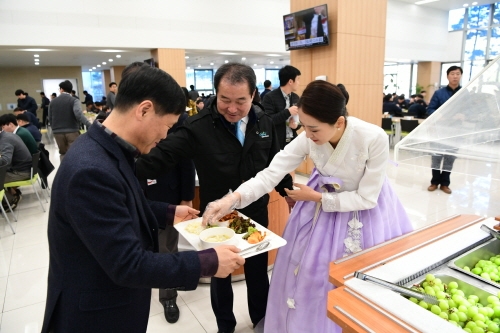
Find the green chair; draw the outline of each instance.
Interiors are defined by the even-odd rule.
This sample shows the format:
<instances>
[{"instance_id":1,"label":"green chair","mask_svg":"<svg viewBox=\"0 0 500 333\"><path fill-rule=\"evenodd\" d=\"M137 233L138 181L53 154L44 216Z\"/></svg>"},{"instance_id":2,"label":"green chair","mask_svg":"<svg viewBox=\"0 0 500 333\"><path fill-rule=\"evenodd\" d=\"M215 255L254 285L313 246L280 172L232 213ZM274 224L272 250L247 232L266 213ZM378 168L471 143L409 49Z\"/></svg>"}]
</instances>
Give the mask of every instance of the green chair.
<instances>
[{"instance_id":1,"label":"green chair","mask_svg":"<svg viewBox=\"0 0 500 333\"><path fill-rule=\"evenodd\" d=\"M38 164L40 156L40 151L32 155L32 162L31 175L30 179L5 183L4 186L5 188L16 187L28 186L32 186L36 194L41 206L43 211L45 212L45 208L39 195L37 188L35 187L35 183L38 183L43 194L46 195L41 186L40 181L38 174ZM45 198L46 202L48 203L46 196Z\"/></svg>"},{"instance_id":2,"label":"green chair","mask_svg":"<svg viewBox=\"0 0 500 333\"><path fill-rule=\"evenodd\" d=\"M17 221L17 219L8 200L5 195L5 188L4 190L3 185L5 178L7 169L10 165L6 165L1 167L0 168L0 184L2 184L0 194L0 203L4 200L4 198L15 221ZM0 206L2 213L10 227L13 233L15 234L15 231L8 217L7 213L4 208L3 205L0 204Z\"/></svg>"}]
</instances>

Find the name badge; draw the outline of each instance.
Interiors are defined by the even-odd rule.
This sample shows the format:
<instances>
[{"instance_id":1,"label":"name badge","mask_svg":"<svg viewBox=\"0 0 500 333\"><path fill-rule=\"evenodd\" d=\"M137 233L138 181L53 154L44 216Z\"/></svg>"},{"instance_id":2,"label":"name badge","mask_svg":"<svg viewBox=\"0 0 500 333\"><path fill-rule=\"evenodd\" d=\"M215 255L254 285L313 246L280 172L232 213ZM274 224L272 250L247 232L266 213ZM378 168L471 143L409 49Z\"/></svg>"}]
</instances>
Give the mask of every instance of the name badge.
<instances>
[{"instance_id":1,"label":"name badge","mask_svg":"<svg viewBox=\"0 0 500 333\"><path fill-rule=\"evenodd\" d=\"M157 184L157 180L155 179L147 179L147 184L148 186L152 185Z\"/></svg>"},{"instance_id":2,"label":"name badge","mask_svg":"<svg viewBox=\"0 0 500 333\"><path fill-rule=\"evenodd\" d=\"M270 136L265 132L261 132L260 134L259 132L259 136L262 138L266 138Z\"/></svg>"}]
</instances>

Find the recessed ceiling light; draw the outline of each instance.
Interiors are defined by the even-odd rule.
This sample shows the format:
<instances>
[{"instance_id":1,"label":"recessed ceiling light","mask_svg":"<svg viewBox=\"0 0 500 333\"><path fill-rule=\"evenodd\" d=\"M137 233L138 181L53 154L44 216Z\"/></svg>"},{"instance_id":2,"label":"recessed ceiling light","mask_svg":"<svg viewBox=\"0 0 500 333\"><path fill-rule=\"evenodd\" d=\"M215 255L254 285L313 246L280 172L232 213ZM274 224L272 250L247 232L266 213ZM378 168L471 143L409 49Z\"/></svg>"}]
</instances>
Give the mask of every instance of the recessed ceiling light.
<instances>
[{"instance_id":1,"label":"recessed ceiling light","mask_svg":"<svg viewBox=\"0 0 500 333\"><path fill-rule=\"evenodd\" d=\"M113 59L108 59L109 62L113 62Z\"/></svg>"},{"instance_id":2,"label":"recessed ceiling light","mask_svg":"<svg viewBox=\"0 0 500 333\"><path fill-rule=\"evenodd\" d=\"M274 64L274 61L270 61L270 64Z\"/></svg>"},{"instance_id":3,"label":"recessed ceiling light","mask_svg":"<svg viewBox=\"0 0 500 333\"><path fill-rule=\"evenodd\" d=\"M279 66L275 66L275 68L279 68Z\"/></svg>"},{"instance_id":4,"label":"recessed ceiling light","mask_svg":"<svg viewBox=\"0 0 500 333\"><path fill-rule=\"evenodd\" d=\"M225 59L225 63L228 63L230 61L226 60Z\"/></svg>"},{"instance_id":5,"label":"recessed ceiling light","mask_svg":"<svg viewBox=\"0 0 500 333\"><path fill-rule=\"evenodd\" d=\"M189 56L185 56L185 59L189 59Z\"/></svg>"},{"instance_id":6,"label":"recessed ceiling light","mask_svg":"<svg viewBox=\"0 0 500 333\"><path fill-rule=\"evenodd\" d=\"M96 69L96 67L92 67L92 69Z\"/></svg>"},{"instance_id":7,"label":"recessed ceiling light","mask_svg":"<svg viewBox=\"0 0 500 333\"><path fill-rule=\"evenodd\" d=\"M215 64L212 62L209 64L213 66Z\"/></svg>"},{"instance_id":8,"label":"recessed ceiling light","mask_svg":"<svg viewBox=\"0 0 500 333\"><path fill-rule=\"evenodd\" d=\"M121 55L118 54L117 56L116 54L116 58L121 58Z\"/></svg>"},{"instance_id":9,"label":"recessed ceiling light","mask_svg":"<svg viewBox=\"0 0 500 333\"><path fill-rule=\"evenodd\" d=\"M201 66L201 64L199 64L198 67L199 69Z\"/></svg>"},{"instance_id":10,"label":"recessed ceiling light","mask_svg":"<svg viewBox=\"0 0 500 333\"><path fill-rule=\"evenodd\" d=\"M245 59L246 61L246 57L242 57L243 62Z\"/></svg>"},{"instance_id":11,"label":"recessed ceiling light","mask_svg":"<svg viewBox=\"0 0 500 333\"><path fill-rule=\"evenodd\" d=\"M36 52L52 51L52 49L40 49L34 48L31 48L27 49L18 49L21 51Z\"/></svg>"},{"instance_id":12,"label":"recessed ceiling light","mask_svg":"<svg viewBox=\"0 0 500 333\"><path fill-rule=\"evenodd\" d=\"M419 5L433 2L440 1L438 0L423 0L415 2L416 5Z\"/></svg>"},{"instance_id":13,"label":"recessed ceiling light","mask_svg":"<svg viewBox=\"0 0 500 333\"><path fill-rule=\"evenodd\" d=\"M116 53L119 52L125 52L124 50L108 49L104 49L102 50L98 50L98 52Z\"/></svg>"},{"instance_id":14,"label":"recessed ceiling light","mask_svg":"<svg viewBox=\"0 0 500 333\"><path fill-rule=\"evenodd\" d=\"M226 55L235 55L238 53L230 52L221 52L217 54Z\"/></svg>"},{"instance_id":15,"label":"recessed ceiling light","mask_svg":"<svg viewBox=\"0 0 500 333\"><path fill-rule=\"evenodd\" d=\"M97 67L101 67L102 66L98 64Z\"/></svg>"},{"instance_id":16,"label":"recessed ceiling light","mask_svg":"<svg viewBox=\"0 0 500 333\"><path fill-rule=\"evenodd\" d=\"M266 56L277 57L281 56L278 54L266 54Z\"/></svg>"},{"instance_id":17,"label":"recessed ceiling light","mask_svg":"<svg viewBox=\"0 0 500 333\"><path fill-rule=\"evenodd\" d=\"M187 69L191 69L188 65Z\"/></svg>"},{"instance_id":18,"label":"recessed ceiling light","mask_svg":"<svg viewBox=\"0 0 500 333\"><path fill-rule=\"evenodd\" d=\"M257 64L254 64L254 66L257 66Z\"/></svg>"},{"instance_id":19,"label":"recessed ceiling light","mask_svg":"<svg viewBox=\"0 0 500 333\"><path fill-rule=\"evenodd\" d=\"M40 56L37 54L35 54L34 57L37 58Z\"/></svg>"},{"instance_id":20,"label":"recessed ceiling light","mask_svg":"<svg viewBox=\"0 0 500 333\"><path fill-rule=\"evenodd\" d=\"M92 71L92 69L89 69L89 71Z\"/></svg>"},{"instance_id":21,"label":"recessed ceiling light","mask_svg":"<svg viewBox=\"0 0 500 333\"><path fill-rule=\"evenodd\" d=\"M39 65L39 63L35 63L35 65Z\"/></svg>"},{"instance_id":22,"label":"recessed ceiling light","mask_svg":"<svg viewBox=\"0 0 500 333\"><path fill-rule=\"evenodd\" d=\"M464 4L463 7L468 7L468 4Z\"/></svg>"},{"instance_id":23,"label":"recessed ceiling light","mask_svg":"<svg viewBox=\"0 0 500 333\"><path fill-rule=\"evenodd\" d=\"M478 2L472 2L471 5L475 6L476 4L477 6Z\"/></svg>"},{"instance_id":24,"label":"recessed ceiling light","mask_svg":"<svg viewBox=\"0 0 500 333\"><path fill-rule=\"evenodd\" d=\"M102 62L103 66L104 65L108 64L106 62Z\"/></svg>"}]
</instances>

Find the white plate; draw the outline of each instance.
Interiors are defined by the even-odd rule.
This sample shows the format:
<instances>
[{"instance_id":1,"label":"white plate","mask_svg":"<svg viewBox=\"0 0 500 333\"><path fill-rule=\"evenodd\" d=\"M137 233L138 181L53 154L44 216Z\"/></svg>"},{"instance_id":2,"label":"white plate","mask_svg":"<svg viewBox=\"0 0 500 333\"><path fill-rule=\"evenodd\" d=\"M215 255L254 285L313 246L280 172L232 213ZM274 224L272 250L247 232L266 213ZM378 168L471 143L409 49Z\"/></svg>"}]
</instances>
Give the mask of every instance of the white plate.
<instances>
[{"instance_id":1,"label":"white plate","mask_svg":"<svg viewBox=\"0 0 500 333\"><path fill-rule=\"evenodd\" d=\"M242 255L243 258L248 258L261 253L276 249L283 246L287 244L286 240L264 227L258 223L252 220L252 223L256 224L256 229L262 232L266 232L266 236L262 242L266 241L270 241L270 245L266 248L260 251L251 251ZM174 227L179 233L183 237L190 243L195 250L199 251L203 250L201 244L201 242L198 235L188 232L186 229L187 226L192 223L201 223L203 218L199 217L199 218L194 219L178 223ZM250 244L242 238L244 234L236 234L236 237L238 237L238 243L236 246L242 250L244 250L256 244ZM238 215L246 219L247 217L239 212Z\"/></svg>"}]
</instances>

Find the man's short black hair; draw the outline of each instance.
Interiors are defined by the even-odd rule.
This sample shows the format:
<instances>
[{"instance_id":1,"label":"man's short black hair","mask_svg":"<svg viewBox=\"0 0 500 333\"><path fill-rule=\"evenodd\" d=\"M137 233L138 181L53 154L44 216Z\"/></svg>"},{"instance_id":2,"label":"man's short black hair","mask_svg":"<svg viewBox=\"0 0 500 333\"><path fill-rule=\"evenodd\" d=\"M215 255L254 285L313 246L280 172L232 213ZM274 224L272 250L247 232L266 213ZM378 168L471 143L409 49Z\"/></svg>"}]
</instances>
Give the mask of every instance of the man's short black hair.
<instances>
[{"instance_id":1,"label":"man's short black hair","mask_svg":"<svg viewBox=\"0 0 500 333\"><path fill-rule=\"evenodd\" d=\"M418 94L415 96L421 99L425 98L424 97L422 94Z\"/></svg>"},{"instance_id":2,"label":"man's short black hair","mask_svg":"<svg viewBox=\"0 0 500 333\"><path fill-rule=\"evenodd\" d=\"M56 97L57 97L56 93L52 93L51 96Z\"/></svg>"},{"instance_id":3,"label":"man's short black hair","mask_svg":"<svg viewBox=\"0 0 500 333\"><path fill-rule=\"evenodd\" d=\"M41 97L42 96L45 96L45 93L44 92L40 92Z\"/></svg>"},{"instance_id":4,"label":"man's short black hair","mask_svg":"<svg viewBox=\"0 0 500 333\"><path fill-rule=\"evenodd\" d=\"M83 94L87 94L89 93L85 90L84 89Z\"/></svg>"},{"instance_id":5,"label":"man's short black hair","mask_svg":"<svg viewBox=\"0 0 500 333\"><path fill-rule=\"evenodd\" d=\"M190 89L193 90L194 90L194 85L190 85Z\"/></svg>"},{"instance_id":6,"label":"man's short black hair","mask_svg":"<svg viewBox=\"0 0 500 333\"><path fill-rule=\"evenodd\" d=\"M17 107L12 111L15 112L20 111L24 111L22 108L18 107Z\"/></svg>"},{"instance_id":7,"label":"man's short black hair","mask_svg":"<svg viewBox=\"0 0 500 333\"><path fill-rule=\"evenodd\" d=\"M76 91L75 90L71 90L72 95L73 94L76 94Z\"/></svg>"},{"instance_id":8,"label":"man's short black hair","mask_svg":"<svg viewBox=\"0 0 500 333\"><path fill-rule=\"evenodd\" d=\"M59 86L64 92L69 93L71 92L73 87L72 83L68 80L65 80L59 84Z\"/></svg>"},{"instance_id":9,"label":"man's short black hair","mask_svg":"<svg viewBox=\"0 0 500 333\"><path fill-rule=\"evenodd\" d=\"M278 74L280 83L280 86L285 86L289 81L290 80L295 81L296 77L301 75L301 72L296 68L292 66L288 65L285 66L279 70Z\"/></svg>"},{"instance_id":10,"label":"man's short black hair","mask_svg":"<svg viewBox=\"0 0 500 333\"><path fill-rule=\"evenodd\" d=\"M196 100L195 104L196 102L196 106L197 105L201 103L204 103L203 100L199 99L197 100Z\"/></svg>"},{"instance_id":11,"label":"man's short black hair","mask_svg":"<svg viewBox=\"0 0 500 333\"><path fill-rule=\"evenodd\" d=\"M116 82L111 82L111 84L110 82L108 86L111 87L113 86L111 85L117 85Z\"/></svg>"},{"instance_id":12,"label":"man's short black hair","mask_svg":"<svg viewBox=\"0 0 500 333\"><path fill-rule=\"evenodd\" d=\"M15 92L16 97L17 96L20 96L22 93L24 96L25 92L23 90L19 89L18 88Z\"/></svg>"},{"instance_id":13,"label":"man's short black hair","mask_svg":"<svg viewBox=\"0 0 500 333\"><path fill-rule=\"evenodd\" d=\"M21 120L26 122L29 123L29 119L27 115L25 113L21 113L17 115L16 118L17 120Z\"/></svg>"},{"instance_id":14,"label":"man's short black hair","mask_svg":"<svg viewBox=\"0 0 500 333\"><path fill-rule=\"evenodd\" d=\"M452 66L450 67L449 67L447 71L447 75L449 75L450 72L456 70L460 70L461 74L463 74L463 69L461 67L457 66Z\"/></svg>"},{"instance_id":15,"label":"man's short black hair","mask_svg":"<svg viewBox=\"0 0 500 333\"><path fill-rule=\"evenodd\" d=\"M0 127L12 123L16 126L18 126L17 119L16 121L16 116L13 114L5 114L1 116L0 117Z\"/></svg>"},{"instance_id":16,"label":"man's short black hair","mask_svg":"<svg viewBox=\"0 0 500 333\"><path fill-rule=\"evenodd\" d=\"M264 83L264 87L267 88L271 87L272 83L270 80L265 80Z\"/></svg>"},{"instance_id":17,"label":"man's short black hair","mask_svg":"<svg viewBox=\"0 0 500 333\"><path fill-rule=\"evenodd\" d=\"M131 108L141 103L146 100L150 100L153 104L155 109L155 113L162 116L168 114L180 115L185 110L186 100L183 92L181 88L173 78L167 73L159 68L147 66L139 66L135 64L131 64L124 69L116 97L114 112L126 112Z\"/></svg>"},{"instance_id":18,"label":"man's short black hair","mask_svg":"<svg viewBox=\"0 0 500 333\"><path fill-rule=\"evenodd\" d=\"M231 84L246 83L248 84L250 96L254 94L256 87L256 77L255 73L253 69L247 65L242 64L234 62L230 62L221 66L217 71L214 76L214 84L216 92L217 93L220 83L223 79L228 80Z\"/></svg>"},{"instance_id":19,"label":"man's short black hair","mask_svg":"<svg viewBox=\"0 0 500 333\"><path fill-rule=\"evenodd\" d=\"M93 107L94 103L95 102L92 102L88 101L87 103L86 101L86 106L92 105Z\"/></svg>"}]
</instances>

